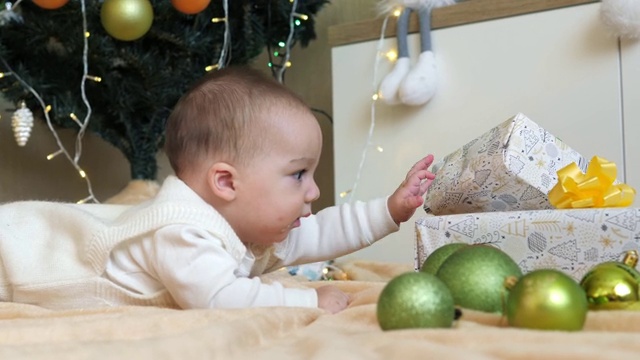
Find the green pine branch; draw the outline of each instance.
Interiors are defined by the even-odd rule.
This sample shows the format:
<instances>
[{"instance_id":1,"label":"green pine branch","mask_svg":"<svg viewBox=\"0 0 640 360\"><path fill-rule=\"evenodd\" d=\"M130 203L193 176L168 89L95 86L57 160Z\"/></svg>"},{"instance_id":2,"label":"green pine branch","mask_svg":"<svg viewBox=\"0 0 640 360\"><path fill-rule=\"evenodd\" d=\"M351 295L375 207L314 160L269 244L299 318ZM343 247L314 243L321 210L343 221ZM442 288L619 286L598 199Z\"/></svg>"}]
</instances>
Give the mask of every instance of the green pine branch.
<instances>
[{"instance_id":1,"label":"green pine branch","mask_svg":"<svg viewBox=\"0 0 640 360\"><path fill-rule=\"evenodd\" d=\"M95 133L120 150L131 164L131 179L155 179L157 175L156 155L164 140L164 125L167 117L175 103L193 81L204 74L205 67L218 62L224 39L224 23L211 23L211 17L225 17L221 1L213 0L207 9L197 15L184 15L174 9L169 0L151 0L154 12L154 22L148 33L138 41L126 42L115 39L105 32L100 21L100 0L85 0L88 29L91 35L89 39L89 75L102 77L102 82L86 81L86 93L93 111L87 131ZM78 125L68 116L73 113L83 120L87 111L81 97L80 87L83 71L82 57L83 39L80 0L71 0L68 4L57 10L43 10L29 1L24 1L18 6L23 22L10 22L0 26L0 55L22 79L34 88L52 109L49 114L53 124L58 127L77 129ZM229 0L229 22L231 37L230 64L247 64L269 46L275 47L289 35L290 0ZM293 41L305 46L315 37L313 16L329 1L323 0L298 0L296 12L309 15L309 19L297 25ZM14 78L8 77L0 79L0 89L6 98L16 103L24 99L35 114L41 110L32 95Z\"/></svg>"}]
</instances>

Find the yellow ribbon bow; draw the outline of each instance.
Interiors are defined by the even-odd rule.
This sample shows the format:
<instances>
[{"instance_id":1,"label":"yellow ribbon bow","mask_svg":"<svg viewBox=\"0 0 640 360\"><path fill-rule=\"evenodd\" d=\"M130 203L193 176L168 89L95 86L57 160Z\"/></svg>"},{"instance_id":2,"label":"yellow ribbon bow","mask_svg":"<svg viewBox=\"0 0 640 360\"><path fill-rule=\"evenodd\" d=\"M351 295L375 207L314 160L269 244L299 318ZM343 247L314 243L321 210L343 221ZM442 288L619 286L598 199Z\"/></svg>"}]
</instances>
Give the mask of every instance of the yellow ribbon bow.
<instances>
[{"instance_id":1,"label":"yellow ribbon bow","mask_svg":"<svg viewBox=\"0 0 640 360\"><path fill-rule=\"evenodd\" d=\"M629 206L633 203L636 192L634 188L625 184L614 184L617 174L617 169L615 164L595 155L589 164L585 175L575 162L568 165L558 171L558 183L550 190L548 197L551 204L558 209L576 208L607 207L624 207Z\"/></svg>"}]
</instances>

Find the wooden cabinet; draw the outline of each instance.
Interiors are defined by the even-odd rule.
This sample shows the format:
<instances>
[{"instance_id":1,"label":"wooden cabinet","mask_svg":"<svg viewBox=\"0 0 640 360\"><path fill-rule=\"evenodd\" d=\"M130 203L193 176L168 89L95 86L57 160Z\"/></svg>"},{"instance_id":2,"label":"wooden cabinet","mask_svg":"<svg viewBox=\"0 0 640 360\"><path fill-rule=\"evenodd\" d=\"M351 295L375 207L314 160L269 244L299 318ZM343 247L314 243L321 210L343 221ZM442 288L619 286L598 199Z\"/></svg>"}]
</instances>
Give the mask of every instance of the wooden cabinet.
<instances>
[{"instance_id":1,"label":"wooden cabinet","mask_svg":"<svg viewBox=\"0 0 640 360\"><path fill-rule=\"evenodd\" d=\"M364 200L391 194L402 180L410 166L422 156L429 153L441 158L520 111L587 158L598 155L615 162L620 170L620 179L640 190L640 146L635 140L640 128L640 45L632 42L620 43L599 20L599 2L582 5L433 30L432 35L439 76L437 93L429 103L418 107L402 105L389 106L379 102L375 105L375 124L370 144L366 145L372 118L371 100L380 78L393 67L386 59L376 60L378 40L336 46L332 49L335 179L336 203L340 204L350 199L339 195L355 188L353 199ZM420 208L413 219L401 226L401 230L369 248L356 253L349 257L398 262L412 262L413 258L415 219L426 215ZM413 62L418 57L419 34L410 34L409 41ZM388 38L383 41L382 52L395 48L395 38ZM356 179L365 145L367 153L357 184ZM378 78L374 81L376 62Z\"/></svg>"}]
</instances>

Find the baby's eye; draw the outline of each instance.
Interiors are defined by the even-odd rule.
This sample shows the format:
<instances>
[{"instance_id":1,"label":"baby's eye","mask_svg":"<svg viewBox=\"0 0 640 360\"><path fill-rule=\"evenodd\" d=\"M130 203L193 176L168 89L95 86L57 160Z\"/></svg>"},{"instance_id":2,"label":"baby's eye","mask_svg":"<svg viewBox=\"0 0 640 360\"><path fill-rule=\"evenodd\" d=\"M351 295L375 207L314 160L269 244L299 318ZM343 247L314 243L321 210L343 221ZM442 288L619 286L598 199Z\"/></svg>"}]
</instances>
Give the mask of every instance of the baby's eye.
<instances>
[{"instance_id":1,"label":"baby's eye","mask_svg":"<svg viewBox=\"0 0 640 360\"><path fill-rule=\"evenodd\" d=\"M292 175L297 179L295 180L301 180L303 176L306 172L306 170L301 170L297 172Z\"/></svg>"}]
</instances>

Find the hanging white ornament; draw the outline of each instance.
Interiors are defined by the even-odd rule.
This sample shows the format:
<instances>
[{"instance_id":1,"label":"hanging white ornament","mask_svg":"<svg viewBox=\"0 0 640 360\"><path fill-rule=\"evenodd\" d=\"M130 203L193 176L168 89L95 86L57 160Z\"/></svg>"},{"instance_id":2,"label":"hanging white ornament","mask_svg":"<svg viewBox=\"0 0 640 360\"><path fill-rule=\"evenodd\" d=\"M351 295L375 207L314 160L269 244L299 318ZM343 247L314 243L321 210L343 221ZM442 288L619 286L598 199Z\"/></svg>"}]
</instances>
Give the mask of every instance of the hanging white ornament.
<instances>
[{"instance_id":1,"label":"hanging white ornament","mask_svg":"<svg viewBox=\"0 0 640 360\"><path fill-rule=\"evenodd\" d=\"M19 107L13 114L11 123L14 135L16 141L19 146L25 146L30 136L34 121L33 114L24 101L20 101Z\"/></svg>"},{"instance_id":2,"label":"hanging white ornament","mask_svg":"<svg viewBox=\"0 0 640 360\"><path fill-rule=\"evenodd\" d=\"M13 6L11 2L6 2L5 5L5 9L0 11L0 26L3 26L13 21L14 22L22 23L23 21L22 17L17 13L13 10Z\"/></svg>"}]
</instances>

